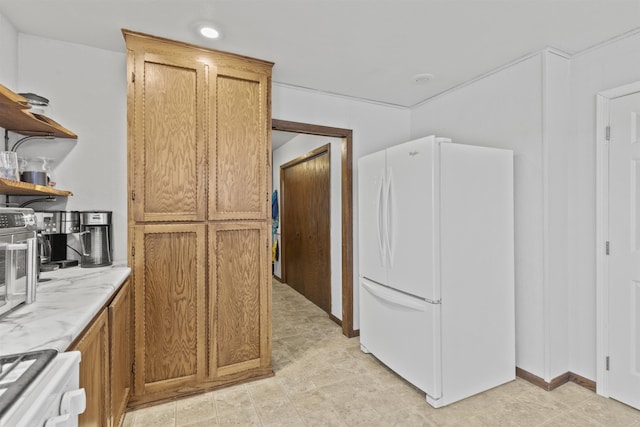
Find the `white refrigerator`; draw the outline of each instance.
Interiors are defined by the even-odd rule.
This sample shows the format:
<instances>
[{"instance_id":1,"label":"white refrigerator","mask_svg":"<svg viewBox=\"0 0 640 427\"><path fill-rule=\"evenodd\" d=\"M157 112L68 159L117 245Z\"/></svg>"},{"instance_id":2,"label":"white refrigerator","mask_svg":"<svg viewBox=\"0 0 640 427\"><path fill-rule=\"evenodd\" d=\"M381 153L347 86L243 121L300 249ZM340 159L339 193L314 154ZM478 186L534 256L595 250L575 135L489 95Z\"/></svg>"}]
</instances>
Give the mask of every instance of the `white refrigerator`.
<instances>
[{"instance_id":1,"label":"white refrigerator","mask_svg":"<svg viewBox=\"0 0 640 427\"><path fill-rule=\"evenodd\" d=\"M452 143L450 139L428 136L359 158L358 166L359 213L360 337L362 351L373 355L399 375L426 393L427 402L435 407L441 407L515 379L513 171L513 152L506 150Z\"/></svg>"}]
</instances>

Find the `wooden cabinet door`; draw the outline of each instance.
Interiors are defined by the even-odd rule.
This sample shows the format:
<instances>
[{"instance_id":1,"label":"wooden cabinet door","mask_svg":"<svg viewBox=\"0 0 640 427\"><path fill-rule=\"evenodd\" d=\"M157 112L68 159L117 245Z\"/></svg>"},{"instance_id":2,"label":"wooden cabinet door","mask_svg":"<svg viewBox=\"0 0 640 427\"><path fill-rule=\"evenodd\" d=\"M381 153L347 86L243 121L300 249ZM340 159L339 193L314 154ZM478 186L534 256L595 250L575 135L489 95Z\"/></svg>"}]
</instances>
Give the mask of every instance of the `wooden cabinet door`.
<instances>
[{"instance_id":1,"label":"wooden cabinet door","mask_svg":"<svg viewBox=\"0 0 640 427\"><path fill-rule=\"evenodd\" d=\"M108 335L107 313L104 309L98 317L84 333L70 350L77 350L81 352L80 375L80 387L85 389L87 405L84 413L79 415L79 426L109 426L109 393L109 358Z\"/></svg>"},{"instance_id":2,"label":"wooden cabinet door","mask_svg":"<svg viewBox=\"0 0 640 427\"><path fill-rule=\"evenodd\" d=\"M132 203L134 220L148 222L204 220L206 205L206 121L209 102L207 98L210 65L176 55L134 52L134 73L131 77L134 95L133 131L130 135L131 178L133 182Z\"/></svg>"},{"instance_id":3,"label":"wooden cabinet door","mask_svg":"<svg viewBox=\"0 0 640 427\"><path fill-rule=\"evenodd\" d=\"M140 225L135 227L134 252L135 350L134 393L136 397L148 394L177 389L182 386L195 383L205 377L205 309L206 229L204 224L158 224L154 225Z\"/></svg>"},{"instance_id":4,"label":"wooden cabinet door","mask_svg":"<svg viewBox=\"0 0 640 427\"><path fill-rule=\"evenodd\" d=\"M211 132L216 133L209 138L216 143L209 146L209 219L214 220L243 219L253 219L264 220L270 217L268 209L270 201L268 174L271 154L270 137L271 120L268 106L269 82L267 75L242 71L218 69L218 73L215 78L215 108L210 111L216 116L211 119Z\"/></svg>"},{"instance_id":5,"label":"wooden cabinet door","mask_svg":"<svg viewBox=\"0 0 640 427\"><path fill-rule=\"evenodd\" d=\"M209 229L210 267L209 289L210 339L210 376L218 377L255 368L265 368L271 366L271 314L269 310L271 298L269 278L269 231L267 222L232 222L211 224Z\"/></svg>"},{"instance_id":6,"label":"wooden cabinet door","mask_svg":"<svg viewBox=\"0 0 640 427\"><path fill-rule=\"evenodd\" d=\"M112 426L119 426L127 405L130 392L132 372L131 367L131 293L129 279L121 287L116 296L108 308L111 366L111 397L110 414L112 421Z\"/></svg>"}]
</instances>

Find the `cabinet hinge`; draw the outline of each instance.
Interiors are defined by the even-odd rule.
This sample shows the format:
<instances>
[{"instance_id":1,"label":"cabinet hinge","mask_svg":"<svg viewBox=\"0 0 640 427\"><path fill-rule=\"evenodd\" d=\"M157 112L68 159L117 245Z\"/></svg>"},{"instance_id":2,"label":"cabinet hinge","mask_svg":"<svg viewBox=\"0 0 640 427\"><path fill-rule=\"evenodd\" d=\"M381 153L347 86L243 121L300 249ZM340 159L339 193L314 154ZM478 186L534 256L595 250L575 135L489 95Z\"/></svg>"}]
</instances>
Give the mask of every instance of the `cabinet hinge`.
<instances>
[{"instance_id":1,"label":"cabinet hinge","mask_svg":"<svg viewBox=\"0 0 640 427\"><path fill-rule=\"evenodd\" d=\"M135 200L136 196L135 198L135 191L131 191L131 199L134 200Z\"/></svg>"},{"instance_id":2,"label":"cabinet hinge","mask_svg":"<svg viewBox=\"0 0 640 427\"><path fill-rule=\"evenodd\" d=\"M605 360L606 367L605 365L605 367L608 372L610 369L610 358L608 355Z\"/></svg>"},{"instance_id":3,"label":"cabinet hinge","mask_svg":"<svg viewBox=\"0 0 640 427\"><path fill-rule=\"evenodd\" d=\"M608 255L610 254L610 243L608 240L605 244L605 254Z\"/></svg>"},{"instance_id":4,"label":"cabinet hinge","mask_svg":"<svg viewBox=\"0 0 640 427\"><path fill-rule=\"evenodd\" d=\"M135 246L132 246L131 251L131 256L133 256L134 258L135 254Z\"/></svg>"},{"instance_id":5,"label":"cabinet hinge","mask_svg":"<svg viewBox=\"0 0 640 427\"><path fill-rule=\"evenodd\" d=\"M135 74L133 71L131 74L131 82L134 83L135 83Z\"/></svg>"},{"instance_id":6,"label":"cabinet hinge","mask_svg":"<svg viewBox=\"0 0 640 427\"><path fill-rule=\"evenodd\" d=\"M610 141L610 136L611 130L610 126L607 126L605 130L606 134L605 137L607 141Z\"/></svg>"},{"instance_id":7,"label":"cabinet hinge","mask_svg":"<svg viewBox=\"0 0 640 427\"><path fill-rule=\"evenodd\" d=\"M131 372L135 374L136 370L136 366L134 362L132 365L131 371L133 371Z\"/></svg>"}]
</instances>

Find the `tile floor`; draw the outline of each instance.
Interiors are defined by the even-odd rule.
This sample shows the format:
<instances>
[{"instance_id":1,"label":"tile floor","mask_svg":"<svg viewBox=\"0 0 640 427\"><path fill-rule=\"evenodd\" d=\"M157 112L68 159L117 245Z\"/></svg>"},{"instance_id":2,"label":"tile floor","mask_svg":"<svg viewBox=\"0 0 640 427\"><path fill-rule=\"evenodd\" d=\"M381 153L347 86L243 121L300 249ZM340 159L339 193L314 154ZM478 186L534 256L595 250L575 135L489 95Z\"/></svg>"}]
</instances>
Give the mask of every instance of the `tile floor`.
<instances>
[{"instance_id":1,"label":"tile floor","mask_svg":"<svg viewBox=\"0 0 640 427\"><path fill-rule=\"evenodd\" d=\"M426 403L424 394L402 380L372 357L361 353L358 338L348 339L341 334L341 329L321 310L289 287L273 280L273 362L275 377L232 387L127 413L123 426L218 426L229 425L252 426L555 426L614 426L640 427L640 412L613 400L603 398L573 383L566 384L549 393L520 379L440 409L433 409Z\"/></svg>"}]
</instances>

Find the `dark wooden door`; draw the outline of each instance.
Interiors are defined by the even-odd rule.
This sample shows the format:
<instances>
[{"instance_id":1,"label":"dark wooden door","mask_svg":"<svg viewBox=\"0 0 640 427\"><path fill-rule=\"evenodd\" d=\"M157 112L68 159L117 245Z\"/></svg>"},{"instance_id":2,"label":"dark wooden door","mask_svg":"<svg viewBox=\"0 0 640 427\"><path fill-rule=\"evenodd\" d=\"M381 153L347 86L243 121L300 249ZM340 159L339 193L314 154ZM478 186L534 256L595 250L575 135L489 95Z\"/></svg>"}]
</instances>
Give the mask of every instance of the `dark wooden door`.
<instances>
[{"instance_id":1,"label":"dark wooden door","mask_svg":"<svg viewBox=\"0 0 640 427\"><path fill-rule=\"evenodd\" d=\"M282 246L283 276L284 281L328 313L331 309L330 232L330 159L329 146L327 145L281 167L282 211L282 223L283 242Z\"/></svg>"}]
</instances>

